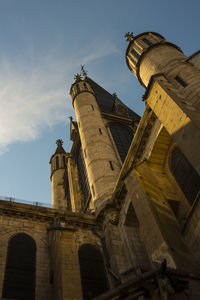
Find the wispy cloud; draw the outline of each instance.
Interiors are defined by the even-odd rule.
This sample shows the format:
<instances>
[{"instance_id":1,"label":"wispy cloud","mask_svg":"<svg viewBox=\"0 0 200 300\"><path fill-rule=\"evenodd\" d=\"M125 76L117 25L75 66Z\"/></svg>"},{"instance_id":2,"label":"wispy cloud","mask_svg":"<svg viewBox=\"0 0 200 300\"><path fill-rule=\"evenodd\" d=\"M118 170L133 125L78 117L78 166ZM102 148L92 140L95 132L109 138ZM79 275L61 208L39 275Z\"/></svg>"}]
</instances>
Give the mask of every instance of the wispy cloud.
<instances>
[{"instance_id":1,"label":"wispy cloud","mask_svg":"<svg viewBox=\"0 0 200 300\"><path fill-rule=\"evenodd\" d=\"M73 53L66 49L64 56L62 46L57 46L46 54L42 55L35 53L34 48L26 52L26 57L17 61L7 57L0 55L0 148L0 154L4 153L8 148L9 144L20 141L28 141L37 139L42 132L47 128L66 120L68 115L73 114L70 98L68 91L73 79L73 75L79 68L80 64L88 64L103 57L117 52L117 48L109 42L99 40Z\"/></svg>"}]
</instances>

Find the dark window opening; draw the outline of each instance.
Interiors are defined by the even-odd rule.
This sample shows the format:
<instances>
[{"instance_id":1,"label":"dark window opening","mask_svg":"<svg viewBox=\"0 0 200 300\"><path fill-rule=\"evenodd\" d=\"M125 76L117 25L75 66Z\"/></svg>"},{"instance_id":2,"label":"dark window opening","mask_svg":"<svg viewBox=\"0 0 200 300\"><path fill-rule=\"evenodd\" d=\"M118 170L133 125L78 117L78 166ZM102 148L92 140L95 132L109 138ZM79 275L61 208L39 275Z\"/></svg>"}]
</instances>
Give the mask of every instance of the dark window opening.
<instances>
[{"instance_id":1,"label":"dark window opening","mask_svg":"<svg viewBox=\"0 0 200 300\"><path fill-rule=\"evenodd\" d=\"M129 149L131 143L133 138L133 131L130 129L126 127L119 125L115 124L111 124L110 126L110 130L115 143L121 159L123 163L125 159Z\"/></svg>"},{"instance_id":2,"label":"dark window opening","mask_svg":"<svg viewBox=\"0 0 200 300\"><path fill-rule=\"evenodd\" d=\"M77 83L76 88L78 93L80 93L80 88L78 84Z\"/></svg>"},{"instance_id":3,"label":"dark window opening","mask_svg":"<svg viewBox=\"0 0 200 300\"><path fill-rule=\"evenodd\" d=\"M56 156L56 169L59 169L59 158L60 157Z\"/></svg>"},{"instance_id":4,"label":"dark window opening","mask_svg":"<svg viewBox=\"0 0 200 300\"><path fill-rule=\"evenodd\" d=\"M141 57L140 56L140 55L136 50L132 49L132 54L137 58Z\"/></svg>"},{"instance_id":5,"label":"dark window opening","mask_svg":"<svg viewBox=\"0 0 200 300\"><path fill-rule=\"evenodd\" d=\"M63 163L64 169L66 166L65 156L63 154Z\"/></svg>"},{"instance_id":6,"label":"dark window opening","mask_svg":"<svg viewBox=\"0 0 200 300\"><path fill-rule=\"evenodd\" d=\"M88 88L86 83L83 83L83 84L85 91L88 91Z\"/></svg>"},{"instance_id":7,"label":"dark window opening","mask_svg":"<svg viewBox=\"0 0 200 300\"><path fill-rule=\"evenodd\" d=\"M65 169L64 177L65 189L65 196L67 200L67 210L70 211L72 210L71 201L70 189L69 184L68 175L68 171L69 170Z\"/></svg>"},{"instance_id":8,"label":"dark window opening","mask_svg":"<svg viewBox=\"0 0 200 300\"><path fill-rule=\"evenodd\" d=\"M149 46L152 46L153 45L152 42L145 38L144 38L141 40Z\"/></svg>"},{"instance_id":9,"label":"dark window opening","mask_svg":"<svg viewBox=\"0 0 200 300\"><path fill-rule=\"evenodd\" d=\"M36 260L36 246L35 242L28 234L20 233L11 238L9 242L7 256L6 266L3 287L2 298L9 299L31 300L35 300L35 282Z\"/></svg>"},{"instance_id":10,"label":"dark window opening","mask_svg":"<svg viewBox=\"0 0 200 300\"><path fill-rule=\"evenodd\" d=\"M106 274L104 264L103 258L101 252L94 246L89 244L85 244L80 247L78 252L79 256L81 279L83 295L83 299L85 300L89 300L103 293L108 290L108 283Z\"/></svg>"},{"instance_id":11,"label":"dark window opening","mask_svg":"<svg viewBox=\"0 0 200 300\"><path fill-rule=\"evenodd\" d=\"M198 193L200 190L200 177L199 175L184 155L180 148L179 147L175 147L172 151L171 156L170 167L171 171L180 187L188 201L191 205L192 205L196 198Z\"/></svg>"},{"instance_id":12,"label":"dark window opening","mask_svg":"<svg viewBox=\"0 0 200 300\"><path fill-rule=\"evenodd\" d=\"M111 170L115 170L114 169L112 162L113 161L109 161Z\"/></svg>"},{"instance_id":13,"label":"dark window opening","mask_svg":"<svg viewBox=\"0 0 200 300\"><path fill-rule=\"evenodd\" d=\"M175 80L184 87L188 86L186 85L188 84L184 81L183 80L181 77L177 76L176 75Z\"/></svg>"},{"instance_id":14,"label":"dark window opening","mask_svg":"<svg viewBox=\"0 0 200 300\"><path fill-rule=\"evenodd\" d=\"M94 107L95 106L91 105L93 111L94 111Z\"/></svg>"},{"instance_id":15,"label":"dark window opening","mask_svg":"<svg viewBox=\"0 0 200 300\"><path fill-rule=\"evenodd\" d=\"M93 196L95 196L95 192L93 184L92 187Z\"/></svg>"},{"instance_id":16,"label":"dark window opening","mask_svg":"<svg viewBox=\"0 0 200 300\"><path fill-rule=\"evenodd\" d=\"M102 135L102 132L100 127L99 130L100 135Z\"/></svg>"},{"instance_id":17,"label":"dark window opening","mask_svg":"<svg viewBox=\"0 0 200 300\"><path fill-rule=\"evenodd\" d=\"M85 163L81 146L80 145L77 154L77 163L79 174L79 180L81 187L81 189L83 194L84 202L85 205L90 194L90 190L88 178L86 168Z\"/></svg>"}]
</instances>

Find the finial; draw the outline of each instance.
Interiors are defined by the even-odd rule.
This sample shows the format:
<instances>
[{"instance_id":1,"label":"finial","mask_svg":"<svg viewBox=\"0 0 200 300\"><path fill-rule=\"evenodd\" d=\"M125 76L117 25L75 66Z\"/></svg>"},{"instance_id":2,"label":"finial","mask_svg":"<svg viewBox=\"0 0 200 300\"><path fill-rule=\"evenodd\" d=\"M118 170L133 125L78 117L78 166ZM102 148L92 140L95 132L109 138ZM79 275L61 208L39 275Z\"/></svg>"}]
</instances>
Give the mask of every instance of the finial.
<instances>
[{"instance_id":1,"label":"finial","mask_svg":"<svg viewBox=\"0 0 200 300\"><path fill-rule=\"evenodd\" d=\"M87 72L84 67L86 65L81 65L81 73L84 78L87 76Z\"/></svg>"},{"instance_id":2,"label":"finial","mask_svg":"<svg viewBox=\"0 0 200 300\"><path fill-rule=\"evenodd\" d=\"M125 37L127 42L130 42L134 40L133 32L129 33L130 32L127 32L124 37Z\"/></svg>"},{"instance_id":3,"label":"finial","mask_svg":"<svg viewBox=\"0 0 200 300\"><path fill-rule=\"evenodd\" d=\"M111 95L116 99L117 98L117 94L115 92Z\"/></svg>"},{"instance_id":4,"label":"finial","mask_svg":"<svg viewBox=\"0 0 200 300\"><path fill-rule=\"evenodd\" d=\"M59 138L56 142L56 143L58 147L62 147L63 141L60 139Z\"/></svg>"},{"instance_id":5,"label":"finial","mask_svg":"<svg viewBox=\"0 0 200 300\"><path fill-rule=\"evenodd\" d=\"M74 80L77 82L81 81L82 79L82 78L81 74L77 74L74 76Z\"/></svg>"}]
</instances>

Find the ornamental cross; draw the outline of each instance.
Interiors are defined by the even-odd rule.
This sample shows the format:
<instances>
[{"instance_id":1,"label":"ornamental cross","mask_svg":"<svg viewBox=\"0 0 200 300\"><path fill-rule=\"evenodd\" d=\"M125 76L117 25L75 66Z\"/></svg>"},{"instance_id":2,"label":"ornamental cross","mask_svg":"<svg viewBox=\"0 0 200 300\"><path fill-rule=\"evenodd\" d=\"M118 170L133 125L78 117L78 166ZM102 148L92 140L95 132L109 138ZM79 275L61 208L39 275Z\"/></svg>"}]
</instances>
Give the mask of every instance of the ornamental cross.
<instances>
[{"instance_id":1,"label":"ornamental cross","mask_svg":"<svg viewBox=\"0 0 200 300\"><path fill-rule=\"evenodd\" d=\"M129 42L133 41L134 38L133 33L134 32L128 33L130 32L127 32L124 37L127 39L125 40Z\"/></svg>"},{"instance_id":2,"label":"ornamental cross","mask_svg":"<svg viewBox=\"0 0 200 300\"><path fill-rule=\"evenodd\" d=\"M57 146L60 147L62 146L63 142L61 139L58 139L56 142Z\"/></svg>"},{"instance_id":3,"label":"ornamental cross","mask_svg":"<svg viewBox=\"0 0 200 300\"><path fill-rule=\"evenodd\" d=\"M77 74L74 76L74 80L77 82L81 81L82 79L81 74Z\"/></svg>"}]
</instances>

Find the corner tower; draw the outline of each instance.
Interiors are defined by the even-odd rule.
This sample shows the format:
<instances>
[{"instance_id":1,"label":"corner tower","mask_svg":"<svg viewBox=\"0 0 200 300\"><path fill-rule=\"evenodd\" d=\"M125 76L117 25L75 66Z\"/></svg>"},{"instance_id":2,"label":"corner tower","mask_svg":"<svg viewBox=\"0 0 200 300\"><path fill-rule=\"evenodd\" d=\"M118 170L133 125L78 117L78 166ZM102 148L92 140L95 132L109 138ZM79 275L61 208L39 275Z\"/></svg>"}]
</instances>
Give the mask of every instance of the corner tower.
<instances>
[{"instance_id":1,"label":"corner tower","mask_svg":"<svg viewBox=\"0 0 200 300\"><path fill-rule=\"evenodd\" d=\"M52 184L52 207L56 209L64 209L64 211L67 207L67 203L65 194L64 179L64 175L66 167L67 158L67 154L64 149L62 145L63 144L62 140L58 139L56 143L57 144L57 148L55 152L52 156L50 160L51 168L51 177L50 177Z\"/></svg>"},{"instance_id":2,"label":"corner tower","mask_svg":"<svg viewBox=\"0 0 200 300\"><path fill-rule=\"evenodd\" d=\"M153 32L146 32L134 37L133 34L128 32L125 36L129 44L126 53L126 61L128 66L131 71L138 79L143 87L147 88L143 98L165 128L174 141L181 149L184 154L193 166L199 175L200 173L200 158L199 154L200 134L200 102L199 98L200 82L200 52L198 51L187 58L179 47L167 41L164 37L157 33Z\"/></svg>"},{"instance_id":3,"label":"corner tower","mask_svg":"<svg viewBox=\"0 0 200 300\"><path fill-rule=\"evenodd\" d=\"M167 73L173 69L179 67L186 58L181 49L177 46L169 42L161 35L157 33L153 32L146 32L138 35L134 37L132 33L127 33L125 36L129 44L126 53L126 61L129 68L133 74L137 77L140 82L142 86L147 87L150 80L153 75L163 72Z\"/></svg>"},{"instance_id":4,"label":"corner tower","mask_svg":"<svg viewBox=\"0 0 200 300\"><path fill-rule=\"evenodd\" d=\"M72 99L77 121L81 147L82 156L87 174L89 187L91 192L91 198L94 204L95 213L98 215L100 212L109 202L121 168L122 162L116 151L113 139L110 131L108 127L108 123L105 118L123 119L129 125L133 126L133 115L136 119L140 118L129 109L118 99L116 99L116 95L112 95L110 94L97 84L84 73L82 78L78 73L75 77L75 82L72 84L70 92ZM115 109L123 111L122 116L116 114ZM133 133L129 141L131 142L133 135ZM130 131L132 131L132 126Z\"/></svg>"}]
</instances>

